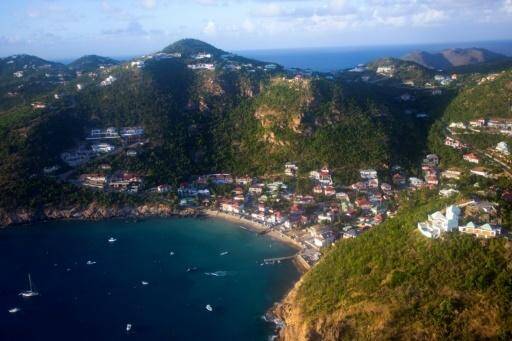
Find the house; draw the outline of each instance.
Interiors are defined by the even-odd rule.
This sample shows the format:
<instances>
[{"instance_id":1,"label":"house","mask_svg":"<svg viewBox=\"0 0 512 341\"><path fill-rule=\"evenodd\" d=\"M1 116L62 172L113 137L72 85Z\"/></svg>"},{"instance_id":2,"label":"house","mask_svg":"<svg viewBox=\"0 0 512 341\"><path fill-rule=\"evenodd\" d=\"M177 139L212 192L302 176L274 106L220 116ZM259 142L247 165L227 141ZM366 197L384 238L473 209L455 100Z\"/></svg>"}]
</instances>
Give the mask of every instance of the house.
<instances>
[{"instance_id":1,"label":"house","mask_svg":"<svg viewBox=\"0 0 512 341\"><path fill-rule=\"evenodd\" d=\"M334 187L332 186L326 186L324 189L324 195L327 196L332 196L336 195L336 191Z\"/></svg>"},{"instance_id":2,"label":"house","mask_svg":"<svg viewBox=\"0 0 512 341\"><path fill-rule=\"evenodd\" d=\"M322 186L318 185L316 185L315 187L314 185L313 192L315 194L323 194L323 190Z\"/></svg>"},{"instance_id":3,"label":"house","mask_svg":"<svg viewBox=\"0 0 512 341\"><path fill-rule=\"evenodd\" d=\"M451 179L459 180L462 174L462 171L455 168L451 168L441 173L442 178Z\"/></svg>"},{"instance_id":4,"label":"house","mask_svg":"<svg viewBox=\"0 0 512 341\"><path fill-rule=\"evenodd\" d=\"M425 184L426 183L422 180L416 177L410 177L409 180L409 182L412 187L419 188L423 187Z\"/></svg>"},{"instance_id":5,"label":"house","mask_svg":"<svg viewBox=\"0 0 512 341\"><path fill-rule=\"evenodd\" d=\"M496 225L492 225L487 223L480 226L475 225L473 222L470 222L465 225L459 227L459 232L463 233L475 235L477 237L486 238L494 238L501 233L501 228Z\"/></svg>"},{"instance_id":6,"label":"house","mask_svg":"<svg viewBox=\"0 0 512 341\"><path fill-rule=\"evenodd\" d=\"M364 210L369 210L371 207L371 205L367 198L363 197L359 197L361 198L357 198L355 201L356 206Z\"/></svg>"},{"instance_id":7,"label":"house","mask_svg":"<svg viewBox=\"0 0 512 341\"><path fill-rule=\"evenodd\" d=\"M113 127L110 127L106 129L101 129L97 128L91 129L88 137L86 137L86 140L90 140L109 139L116 139L120 137L118 133L117 128Z\"/></svg>"},{"instance_id":8,"label":"house","mask_svg":"<svg viewBox=\"0 0 512 341\"><path fill-rule=\"evenodd\" d=\"M478 168L471 169L470 172L471 174L488 178L490 177L490 174L486 168L482 167L476 167Z\"/></svg>"},{"instance_id":9,"label":"house","mask_svg":"<svg viewBox=\"0 0 512 341\"><path fill-rule=\"evenodd\" d=\"M393 175L392 180L393 184L397 185L395 186L400 186L405 185L407 180L406 179L404 176L399 173L395 173L397 174Z\"/></svg>"},{"instance_id":10,"label":"house","mask_svg":"<svg viewBox=\"0 0 512 341\"><path fill-rule=\"evenodd\" d=\"M144 128L142 127L123 127L121 130L120 135L125 138L138 137L140 137L144 135Z\"/></svg>"},{"instance_id":11,"label":"house","mask_svg":"<svg viewBox=\"0 0 512 341\"><path fill-rule=\"evenodd\" d=\"M238 203L239 202L231 201L221 202L220 210L227 213L238 214L240 214L243 207L244 206Z\"/></svg>"},{"instance_id":12,"label":"house","mask_svg":"<svg viewBox=\"0 0 512 341\"><path fill-rule=\"evenodd\" d=\"M376 71L376 73L383 76L392 77L395 72L395 68L392 64L391 66L379 66Z\"/></svg>"},{"instance_id":13,"label":"house","mask_svg":"<svg viewBox=\"0 0 512 341\"><path fill-rule=\"evenodd\" d=\"M328 186L333 185L332 177L331 176L330 171L327 167L323 167L320 172L319 175L319 182L324 186Z\"/></svg>"},{"instance_id":14,"label":"house","mask_svg":"<svg viewBox=\"0 0 512 341\"><path fill-rule=\"evenodd\" d=\"M262 184L255 184L249 188L249 193L256 195L261 195L263 191L264 185Z\"/></svg>"},{"instance_id":15,"label":"house","mask_svg":"<svg viewBox=\"0 0 512 341\"><path fill-rule=\"evenodd\" d=\"M449 128L465 129L467 128L466 124L465 124L462 122L452 122L449 124Z\"/></svg>"},{"instance_id":16,"label":"house","mask_svg":"<svg viewBox=\"0 0 512 341\"><path fill-rule=\"evenodd\" d=\"M96 153L109 153L115 150L115 146L111 145L107 143L98 143L100 144L95 144L91 146L93 152Z\"/></svg>"},{"instance_id":17,"label":"house","mask_svg":"<svg viewBox=\"0 0 512 341\"><path fill-rule=\"evenodd\" d=\"M503 142L499 142L496 147L496 151L497 151L503 154L504 155L509 156L510 154L509 148L507 142L501 141Z\"/></svg>"},{"instance_id":18,"label":"house","mask_svg":"<svg viewBox=\"0 0 512 341\"><path fill-rule=\"evenodd\" d=\"M433 166L433 167L438 165L439 163L439 157L435 154L428 154L423 161L423 164L426 165Z\"/></svg>"},{"instance_id":19,"label":"house","mask_svg":"<svg viewBox=\"0 0 512 341\"><path fill-rule=\"evenodd\" d=\"M390 184L386 183L382 183L380 186L382 191L387 192L391 192L392 190L392 186Z\"/></svg>"},{"instance_id":20,"label":"house","mask_svg":"<svg viewBox=\"0 0 512 341\"><path fill-rule=\"evenodd\" d=\"M334 220L334 215L331 211L325 213L321 213L317 215L317 219L318 223L332 223Z\"/></svg>"},{"instance_id":21,"label":"house","mask_svg":"<svg viewBox=\"0 0 512 341\"><path fill-rule=\"evenodd\" d=\"M246 176L244 177L237 177L235 178L235 182L236 184L245 186L251 184L253 179L247 176Z\"/></svg>"},{"instance_id":22,"label":"house","mask_svg":"<svg viewBox=\"0 0 512 341\"><path fill-rule=\"evenodd\" d=\"M233 178L231 174L212 174L207 177L212 181L213 184L217 185L232 184L233 182Z\"/></svg>"},{"instance_id":23,"label":"house","mask_svg":"<svg viewBox=\"0 0 512 341\"><path fill-rule=\"evenodd\" d=\"M42 109L46 108L46 105L42 102L35 102L30 105L35 109Z\"/></svg>"},{"instance_id":24,"label":"house","mask_svg":"<svg viewBox=\"0 0 512 341\"><path fill-rule=\"evenodd\" d=\"M481 161L480 160L477 155L476 155L473 153L467 153L469 154L464 154L463 159L469 162L477 164Z\"/></svg>"},{"instance_id":25,"label":"house","mask_svg":"<svg viewBox=\"0 0 512 341\"><path fill-rule=\"evenodd\" d=\"M355 238L360 235L361 231L361 230L355 228L343 232L343 234L342 238L345 239L350 239Z\"/></svg>"},{"instance_id":26,"label":"house","mask_svg":"<svg viewBox=\"0 0 512 341\"><path fill-rule=\"evenodd\" d=\"M17 71L13 73L13 76L16 78L22 78L24 73L22 72L24 71Z\"/></svg>"},{"instance_id":27,"label":"house","mask_svg":"<svg viewBox=\"0 0 512 341\"><path fill-rule=\"evenodd\" d=\"M459 191L451 188L447 189L441 189L439 192L440 196L445 197L450 197L459 193Z\"/></svg>"},{"instance_id":28,"label":"house","mask_svg":"<svg viewBox=\"0 0 512 341\"><path fill-rule=\"evenodd\" d=\"M486 126L486 119L480 118L482 119L473 120L469 121L469 125L472 127L482 127Z\"/></svg>"},{"instance_id":29,"label":"house","mask_svg":"<svg viewBox=\"0 0 512 341\"><path fill-rule=\"evenodd\" d=\"M205 59L209 59L212 58L212 54L210 53L202 52L200 52L195 55L191 57L197 60Z\"/></svg>"},{"instance_id":30,"label":"house","mask_svg":"<svg viewBox=\"0 0 512 341\"><path fill-rule=\"evenodd\" d=\"M121 191L138 192L141 187L143 182L141 177L137 174L132 172L122 171L116 171L110 178L108 185L110 189L117 191Z\"/></svg>"},{"instance_id":31,"label":"house","mask_svg":"<svg viewBox=\"0 0 512 341\"><path fill-rule=\"evenodd\" d=\"M215 69L215 65L210 63L200 63L198 64L191 64L187 65L188 68L194 70L213 70Z\"/></svg>"},{"instance_id":32,"label":"house","mask_svg":"<svg viewBox=\"0 0 512 341\"><path fill-rule=\"evenodd\" d=\"M349 202L350 200L349 195L347 193L343 192L340 192L336 193L336 199L341 201L345 201Z\"/></svg>"},{"instance_id":33,"label":"house","mask_svg":"<svg viewBox=\"0 0 512 341\"><path fill-rule=\"evenodd\" d=\"M335 240L335 236L333 232L329 230L323 229L324 230L314 229L315 230L310 232L313 238L313 243L316 247L320 248L328 246L332 244Z\"/></svg>"},{"instance_id":34,"label":"house","mask_svg":"<svg viewBox=\"0 0 512 341\"><path fill-rule=\"evenodd\" d=\"M103 189L107 183L107 179L105 175L99 174L82 174L79 179L81 183L83 186L96 188Z\"/></svg>"},{"instance_id":35,"label":"house","mask_svg":"<svg viewBox=\"0 0 512 341\"><path fill-rule=\"evenodd\" d=\"M360 170L360 175L362 179L370 180L371 179L376 179L378 175L377 176L377 171L373 169L367 169L365 170Z\"/></svg>"},{"instance_id":36,"label":"house","mask_svg":"<svg viewBox=\"0 0 512 341\"><path fill-rule=\"evenodd\" d=\"M294 177L296 176L298 171L298 167L293 163L289 163L289 162L285 164L285 175Z\"/></svg>"},{"instance_id":37,"label":"house","mask_svg":"<svg viewBox=\"0 0 512 341\"><path fill-rule=\"evenodd\" d=\"M451 205L446 208L446 215L438 211L432 214L428 215L428 220L424 222L419 222L417 226L420 232L425 236L429 238L437 238L443 233L448 232L452 232L458 228L459 217L461 212L459 207L455 205Z\"/></svg>"},{"instance_id":38,"label":"house","mask_svg":"<svg viewBox=\"0 0 512 341\"><path fill-rule=\"evenodd\" d=\"M379 180L376 178L372 179L369 179L367 182L367 187L371 189L378 189L379 187Z\"/></svg>"},{"instance_id":39,"label":"house","mask_svg":"<svg viewBox=\"0 0 512 341\"><path fill-rule=\"evenodd\" d=\"M173 188L169 185L163 184L162 185L158 185L157 188L156 187L158 193L167 193L171 191L172 189Z\"/></svg>"},{"instance_id":40,"label":"house","mask_svg":"<svg viewBox=\"0 0 512 341\"><path fill-rule=\"evenodd\" d=\"M115 82L117 80L114 76L110 75L108 77L101 82L100 81L100 86L108 86Z\"/></svg>"},{"instance_id":41,"label":"house","mask_svg":"<svg viewBox=\"0 0 512 341\"><path fill-rule=\"evenodd\" d=\"M460 150L467 147L465 144L458 140L450 137L446 137L444 144L447 146Z\"/></svg>"},{"instance_id":42,"label":"house","mask_svg":"<svg viewBox=\"0 0 512 341\"><path fill-rule=\"evenodd\" d=\"M127 156L130 157L136 157L137 155L137 151L133 149L129 149L126 153Z\"/></svg>"}]
</instances>

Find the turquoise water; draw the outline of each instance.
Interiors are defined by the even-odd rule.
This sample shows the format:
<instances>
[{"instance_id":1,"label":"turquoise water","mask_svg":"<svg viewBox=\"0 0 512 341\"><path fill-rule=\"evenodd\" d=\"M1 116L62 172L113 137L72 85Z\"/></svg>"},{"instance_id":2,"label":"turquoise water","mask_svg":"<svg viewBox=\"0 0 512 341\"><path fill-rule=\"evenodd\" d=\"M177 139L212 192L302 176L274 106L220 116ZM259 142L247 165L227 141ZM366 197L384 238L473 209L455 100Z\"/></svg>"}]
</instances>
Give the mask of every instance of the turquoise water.
<instances>
[{"instance_id":1,"label":"turquoise water","mask_svg":"<svg viewBox=\"0 0 512 341\"><path fill-rule=\"evenodd\" d=\"M55 222L0 230L0 340L115 340L127 339L150 340L266 340L274 328L261 318L267 309L287 292L300 275L291 262L259 266L264 258L294 254L294 250L265 236L259 236L227 222L210 219L150 219L137 222L114 220L99 222ZM28 299L17 295L28 286L27 273L31 273L33 282L40 296ZM14 306L22 310L15 314L7 313ZM125 329L127 322L134 326L128 334ZM206 303L212 305L213 313L205 309ZM108 243L109 236L118 239L115 243ZM197 271L186 272L188 267L198 267ZM224 276L205 275L215 271ZM89 260L97 264L86 265ZM220 256L226 250L229 254Z\"/></svg>"}]
</instances>

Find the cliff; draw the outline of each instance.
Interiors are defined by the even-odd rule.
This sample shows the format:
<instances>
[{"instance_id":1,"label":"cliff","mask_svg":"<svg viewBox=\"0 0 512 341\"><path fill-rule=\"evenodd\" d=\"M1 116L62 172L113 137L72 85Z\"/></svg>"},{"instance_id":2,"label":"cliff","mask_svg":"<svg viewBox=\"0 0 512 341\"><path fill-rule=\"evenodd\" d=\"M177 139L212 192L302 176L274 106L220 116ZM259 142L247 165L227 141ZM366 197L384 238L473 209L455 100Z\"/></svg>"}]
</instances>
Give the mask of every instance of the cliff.
<instances>
[{"instance_id":1,"label":"cliff","mask_svg":"<svg viewBox=\"0 0 512 341\"><path fill-rule=\"evenodd\" d=\"M7 211L0 208L0 227L4 227L12 225L26 224L50 220L97 220L120 217L131 217L135 218L139 217L162 216L191 216L197 213L194 209L175 210L172 206L160 203L156 204L146 204L135 206L118 206L106 207L96 203L92 203L86 206L80 207L75 206L64 208L48 207L37 210L21 209L14 211Z\"/></svg>"}]
</instances>

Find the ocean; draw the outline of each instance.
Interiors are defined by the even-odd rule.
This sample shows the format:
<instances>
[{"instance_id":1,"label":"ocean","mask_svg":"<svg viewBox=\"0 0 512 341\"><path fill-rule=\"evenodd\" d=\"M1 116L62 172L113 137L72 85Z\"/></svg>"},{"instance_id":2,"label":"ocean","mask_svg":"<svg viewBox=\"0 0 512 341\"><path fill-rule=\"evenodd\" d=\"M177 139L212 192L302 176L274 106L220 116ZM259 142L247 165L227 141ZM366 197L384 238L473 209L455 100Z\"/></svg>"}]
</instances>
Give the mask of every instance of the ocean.
<instances>
[{"instance_id":1,"label":"ocean","mask_svg":"<svg viewBox=\"0 0 512 341\"><path fill-rule=\"evenodd\" d=\"M354 67L360 64L365 64L380 58L389 57L399 58L404 56L408 53L417 50L422 50L430 52L438 52L444 49L451 48L468 48L472 47L485 48L495 52L507 55L512 57L512 41L488 41L484 42L471 42L436 44L373 46L345 47L307 48L290 49L256 50L236 51L235 53L246 57L269 62L277 63L287 68L293 68L310 69L314 71L325 72L335 71Z\"/></svg>"},{"instance_id":2,"label":"ocean","mask_svg":"<svg viewBox=\"0 0 512 341\"><path fill-rule=\"evenodd\" d=\"M293 255L296 251L284 244L243 229L232 223L213 219L155 219L137 221L112 220L97 222L56 222L9 228L0 231L0 340L266 340L273 332L274 327L262 319L263 314L277 301L282 298L299 277L298 271L289 260L273 265L260 265L264 258ZM28 272L39 296L28 298L19 297L19 292L28 288ZM22 310L12 315L7 311L15 306ZM207 303L213 307L212 313L205 309ZM190 267L197 267L197 271L186 272ZM132 329L127 333L126 324L132 324ZM110 237L117 239L114 243L107 242Z\"/></svg>"}]
</instances>

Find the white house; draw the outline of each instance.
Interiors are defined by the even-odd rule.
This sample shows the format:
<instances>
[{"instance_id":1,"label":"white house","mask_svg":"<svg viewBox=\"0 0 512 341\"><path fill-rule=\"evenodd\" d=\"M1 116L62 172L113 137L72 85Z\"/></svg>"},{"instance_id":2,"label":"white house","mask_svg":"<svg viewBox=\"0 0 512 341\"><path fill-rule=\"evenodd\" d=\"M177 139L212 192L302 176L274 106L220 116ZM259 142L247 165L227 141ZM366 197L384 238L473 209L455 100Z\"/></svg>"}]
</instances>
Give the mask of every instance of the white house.
<instances>
[{"instance_id":1,"label":"white house","mask_svg":"<svg viewBox=\"0 0 512 341\"><path fill-rule=\"evenodd\" d=\"M377 177L377 171L373 169L368 169L364 170L360 170L360 175L362 179L370 180L371 179L376 179Z\"/></svg>"},{"instance_id":2,"label":"white house","mask_svg":"<svg viewBox=\"0 0 512 341\"><path fill-rule=\"evenodd\" d=\"M425 236L429 238L437 238L443 233L447 232L451 232L457 230L459 221L460 212L461 212L459 207L455 205L451 205L446 208L446 215L438 211L428 216L428 220L424 222L419 222L417 226L420 232Z\"/></svg>"},{"instance_id":3,"label":"white house","mask_svg":"<svg viewBox=\"0 0 512 341\"><path fill-rule=\"evenodd\" d=\"M510 153L507 142L501 141L503 142L499 142L496 147L496 150L506 156L510 155Z\"/></svg>"},{"instance_id":4,"label":"white house","mask_svg":"<svg viewBox=\"0 0 512 341\"><path fill-rule=\"evenodd\" d=\"M115 146L111 145L107 143L98 143L100 144L95 144L91 147L93 152L98 153L107 153L111 152L115 150Z\"/></svg>"},{"instance_id":5,"label":"white house","mask_svg":"<svg viewBox=\"0 0 512 341\"><path fill-rule=\"evenodd\" d=\"M110 85L117 80L114 76L110 75L109 76L99 84L102 86L108 86Z\"/></svg>"}]
</instances>

